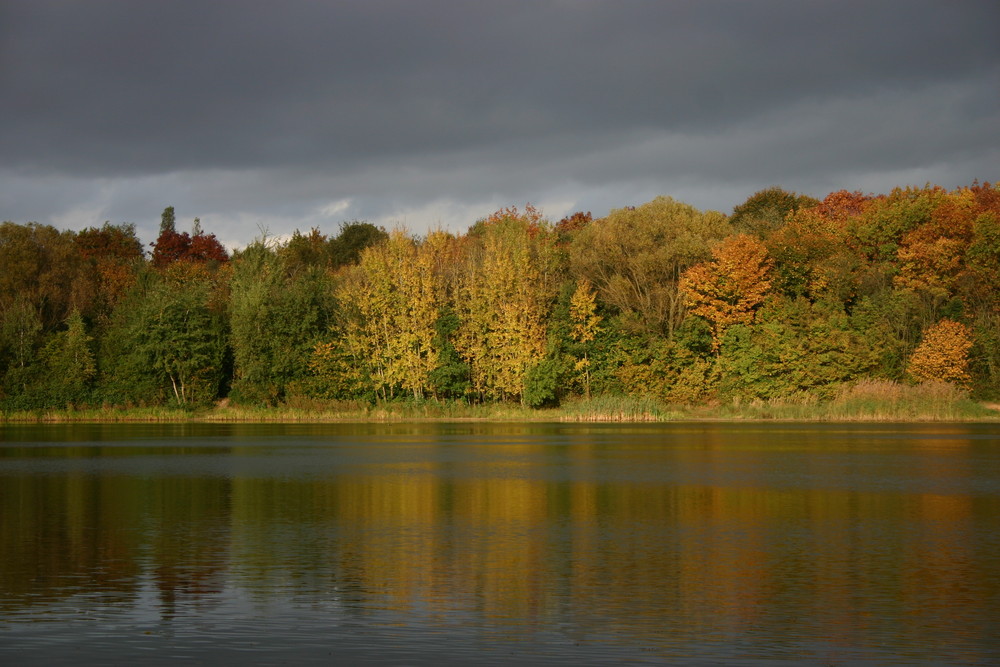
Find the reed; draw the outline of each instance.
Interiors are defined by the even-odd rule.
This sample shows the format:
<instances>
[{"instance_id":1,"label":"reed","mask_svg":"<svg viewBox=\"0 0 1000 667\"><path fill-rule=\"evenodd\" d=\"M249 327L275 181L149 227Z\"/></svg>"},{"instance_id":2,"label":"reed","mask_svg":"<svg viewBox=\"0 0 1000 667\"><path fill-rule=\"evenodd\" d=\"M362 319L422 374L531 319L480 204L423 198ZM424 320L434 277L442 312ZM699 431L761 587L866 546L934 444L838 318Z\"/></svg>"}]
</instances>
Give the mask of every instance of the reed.
<instances>
[{"instance_id":1,"label":"reed","mask_svg":"<svg viewBox=\"0 0 1000 667\"><path fill-rule=\"evenodd\" d=\"M867 422L917 421L987 421L1000 420L1000 412L970 399L967 391L952 384L941 382L928 382L912 386L888 380L864 379L844 386L830 399L823 401L811 394L803 393L786 397L733 403L717 407L716 416L723 419Z\"/></svg>"},{"instance_id":2,"label":"reed","mask_svg":"<svg viewBox=\"0 0 1000 667\"><path fill-rule=\"evenodd\" d=\"M117 407L111 406L0 412L0 423L144 422L319 423L327 422L476 421L654 422L684 420L752 420L872 422L909 421L1000 421L1000 406L977 403L961 388L943 382L930 382L912 386L886 380L867 379L845 385L827 401L807 392L778 398L695 405L669 405L651 397L604 395L569 400L557 408L537 410L517 404L427 400L400 400L373 405L362 401L335 401L295 397L278 406L245 406L222 401L215 406L190 409L171 407Z\"/></svg>"},{"instance_id":3,"label":"reed","mask_svg":"<svg viewBox=\"0 0 1000 667\"><path fill-rule=\"evenodd\" d=\"M678 408L672 409L653 398L616 395L602 395L568 402L559 410L558 418L562 421L595 422L654 422L681 419L685 417L683 410Z\"/></svg>"}]
</instances>

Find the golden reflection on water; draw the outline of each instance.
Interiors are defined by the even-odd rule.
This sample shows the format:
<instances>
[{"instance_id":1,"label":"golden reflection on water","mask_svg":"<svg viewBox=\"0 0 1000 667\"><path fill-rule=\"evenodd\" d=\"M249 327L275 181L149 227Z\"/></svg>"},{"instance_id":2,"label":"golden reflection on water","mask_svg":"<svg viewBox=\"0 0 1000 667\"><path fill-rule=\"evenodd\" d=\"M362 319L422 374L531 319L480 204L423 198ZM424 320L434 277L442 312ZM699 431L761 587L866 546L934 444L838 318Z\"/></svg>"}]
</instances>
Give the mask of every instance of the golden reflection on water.
<instances>
[{"instance_id":1,"label":"golden reflection on water","mask_svg":"<svg viewBox=\"0 0 1000 667\"><path fill-rule=\"evenodd\" d=\"M653 641L682 636L699 638L820 636L831 645L859 646L887 636L919 644L935 637L961 647L973 658L998 610L1000 555L996 550L1000 512L994 471L988 494L962 488L962 481L984 479L967 456L975 444L956 437L921 441L890 461L822 450L798 458L791 470L765 446L732 448L724 433L713 433L688 447L614 446L581 436L558 448L542 443L488 445L458 457L453 450L407 440L413 456L399 456L399 449L370 450L345 468L334 453L312 452L307 474L241 472L241 461L260 454L262 446L220 450L215 454L232 463L227 474L160 474L150 468L60 468L28 474L4 473L0 496L0 619L30 614L31 608L71 596L99 592L104 600L124 604L137 600L144 582L153 581L160 615L171 618L183 604L209 604L225 591L240 590L259 602L277 596L337 600L361 616L374 609L513 623L566 622L588 631ZM873 466L875 476L908 476L935 482L912 488L839 484L823 475L855 475ZM62 450L63 460L93 456L76 447ZM948 492L933 491L942 480L951 484ZM142 455L119 447L114 456ZM33 460L29 451L6 460Z\"/></svg>"}]
</instances>

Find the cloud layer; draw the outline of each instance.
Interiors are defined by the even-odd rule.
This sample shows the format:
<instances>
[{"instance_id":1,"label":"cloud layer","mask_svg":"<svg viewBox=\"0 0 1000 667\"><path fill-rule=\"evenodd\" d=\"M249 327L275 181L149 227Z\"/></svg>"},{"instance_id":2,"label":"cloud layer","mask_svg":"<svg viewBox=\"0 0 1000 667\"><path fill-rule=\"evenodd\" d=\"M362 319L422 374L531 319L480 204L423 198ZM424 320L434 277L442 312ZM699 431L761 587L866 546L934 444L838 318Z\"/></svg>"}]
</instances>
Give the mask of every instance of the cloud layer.
<instances>
[{"instance_id":1,"label":"cloud layer","mask_svg":"<svg viewBox=\"0 0 1000 667\"><path fill-rule=\"evenodd\" d=\"M588 0L475 3L371 0L357 3L49 1L0 4L0 218L78 228L107 221L133 221L149 241L163 206L174 205L182 222L197 216L228 245L243 245L265 228L275 235L315 226L333 232L340 221L358 218L420 231L438 225L460 230L500 206L533 202L555 219L575 209L599 214L665 193L704 208L727 210L757 190L774 184L819 196L840 188L882 191L897 185L933 182L949 187L996 178L1000 159L1000 6L993 0L961 2L600 2Z\"/></svg>"}]
</instances>

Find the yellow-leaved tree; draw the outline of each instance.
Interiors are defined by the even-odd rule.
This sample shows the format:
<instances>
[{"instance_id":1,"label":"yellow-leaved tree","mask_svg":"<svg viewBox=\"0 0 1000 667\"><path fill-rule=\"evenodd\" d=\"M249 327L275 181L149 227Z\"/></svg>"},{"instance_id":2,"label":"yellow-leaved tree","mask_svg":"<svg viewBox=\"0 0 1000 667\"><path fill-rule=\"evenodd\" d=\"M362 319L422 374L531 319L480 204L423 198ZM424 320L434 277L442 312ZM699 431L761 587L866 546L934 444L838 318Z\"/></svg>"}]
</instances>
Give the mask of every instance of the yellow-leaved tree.
<instances>
[{"instance_id":1,"label":"yellow-leaved tree","mask_svg":"<svg viewBox=\"0 0 1000 667\"><path fill-rule=\"evenodd\" d=\"M554 297L559 271L554 232L538 212L529 206L523 214L515 208L501 210L474 226L466 240L464 263L458 276L455 294L455 308L461 322L454 343L459 353L470 365L473 389L482 396L503 401L518 398L524 401L526 374L541 362L545 353L548 314Z\"/></svg>"},{"instance_id":2,"label":"yellow-leaved tree","mask_svg":"<svg viewBox=\"0 0 1000 667\"><path fill-rule=\"evenodd\" d=\"M909 358L907 371L911 378L917 381L926 381L935 380L948 382L961 386L967 386L972 382L968 371L969 365L969 352L973 344L971 330L965 325L949 319L943 319L925 330L921 342Z\"/></svg>"},{"instance_id":3,"label":"yellow-leaved tree","mask_svg":"<svg viewBox=\"0 0 1000 667\"><path fill-rule=\"evenodd\" d=\"M762 304L771 284L772 262L762 241L745 234L739 234L728 238L712 249L712 259L694 266L683 273L679 285L691 314L703 317L712 328L713 346L718 351L725 329L735 324L751 322L758 307Z\"/></svg>"},{"instance_id":4,"label":"yellow-leaved tree","mask_svg":"<svg viewBox=\"0 0 1000 667\"><path fill-rule=\"evenodd\" d=\"M586 345L594 340L598 331L601 316L596 314L596 296L592 283L585 277L578 280L576 289L571 298L569 311L572 328L570 333L573 340L584 346L581 358L576 361L575 370L581 373L586 397L590 398L590 363L587 352Z\"/></svg>"},{"instance_id":5,"label":"yellow-leaved tree","mask_svg":"<svg viewBox=\"0 0 1000 667\"><path fill-rule=\"evenodd\" d=\"M424 398L429 387L429 376L438 364L439 350L434 346L435 324L444 303L446 288L441 267L441 255L447 251L448 237L442 232L433 232L420 244L401 230L395 230L384 243L369 247L362 252L358 266L346 272L337 293L346 321L344 340L350 355L360 363L366 364L376 392L384 398L390 398L398 386L419 399Z\"/></svg>"}]
</instances>

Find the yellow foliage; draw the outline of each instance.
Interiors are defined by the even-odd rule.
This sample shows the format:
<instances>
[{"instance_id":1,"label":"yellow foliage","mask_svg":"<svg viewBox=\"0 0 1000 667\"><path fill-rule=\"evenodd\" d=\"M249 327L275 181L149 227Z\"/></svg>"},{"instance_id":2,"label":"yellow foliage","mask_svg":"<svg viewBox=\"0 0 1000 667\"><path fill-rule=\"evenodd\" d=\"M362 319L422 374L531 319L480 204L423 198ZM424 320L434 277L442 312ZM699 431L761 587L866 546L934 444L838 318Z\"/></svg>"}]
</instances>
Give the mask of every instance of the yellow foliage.
<instances>
[{"instance_id":1,"label":"yellow foliage","mask_svg":"<svg viewBox=\"0 0 1000 667\"><path fill-rule=\"evenodd\" d=\"M971 329L963 324L948 319L944 319L925 330L922 341L910 357L908 364L908 373L915 381L930 381L934 380L954 383L961 386L968 386L972 380L968 372L969 362L969 351L973 345Z\"/></svg>"},{"instance_id":2,"label":"yellow foliage","mask_svg":"<svg viewBox=\"0 0 1000 667\"><path fill-rule=\"evenodd\" d=\"M602 318L596 314L596 297L591 282L586 278L581 278L571 299L570 308L570 318L572 322L572 330L571 334L574 340L581 343L586 343L594 340L600 322Z\"/></svg>"}]
</instances>

